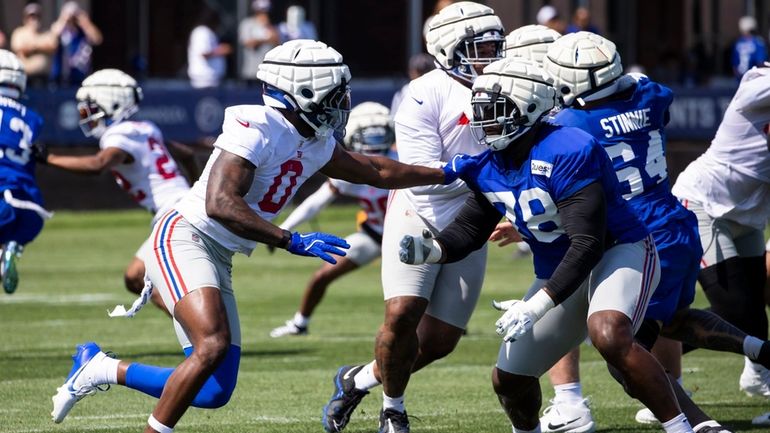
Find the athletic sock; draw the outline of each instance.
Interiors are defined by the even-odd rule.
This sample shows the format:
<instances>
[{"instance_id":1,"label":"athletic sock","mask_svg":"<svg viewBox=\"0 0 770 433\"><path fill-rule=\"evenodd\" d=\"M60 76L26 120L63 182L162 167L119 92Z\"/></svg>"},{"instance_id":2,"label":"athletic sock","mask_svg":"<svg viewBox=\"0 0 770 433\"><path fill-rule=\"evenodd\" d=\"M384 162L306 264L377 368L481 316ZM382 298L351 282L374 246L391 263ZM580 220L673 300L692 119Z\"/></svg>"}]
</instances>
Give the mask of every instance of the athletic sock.
<instances>
[{"instance_id":1,"label":"athletic sock","mask_svg":"<svg viewBox=\"0 0 770 433\"><path fill-rule=\"evenodd\" d=\"M383 392L383 410L387 410L389 409L394 410L401 413L405 412L404 400L404 396L394 397L393 398L388 396Z\"/></svg>"},{"instance_id":2,"label":"athletic sock","mask_svg":"<svg viewBox=\"0 0 770 433\"><path fill-rule=\"evenodd\" d=\"M293 319L293 323L298 327L301 328L305 328L309 325L310 317L303 316L300 312L296 312Z\"/></svg>"},{"instance_id":3,"label":"athletic sock","mask_svg":"<svg viewBox=\"0 0 770 433\"><path fill-rule=\"evenodd\" d=\"M376 361L372 361L359 370L354 377L355 384L355 388L362 390L368 390L380 384L380 383L376 378L374 374L374 366Z\"/></svg>"},{"instance_id":4,"label":"athletic sock","mask_svg":"<svg viewBox=\"0 0 770 433\"><path fill-rule=\"evenodd\" d=\"M760 354L764 341L752 336L746 336L743 342L743 352L749 359L753 360L757 360Z\"/></svg>"},{"instance_id":5,"label":"athletic sock","mask_svg":"<svg viewBox=\"0 0 770 433\"><path fill-rule=\"evenodd\" d=\"M98 383L117 384L117 379L118 369L120 361L116 359L107 356L101 361L104 363L104 367L103 371L104 373L103 377L97 378L104 381Z\"/></svg>"},{"instance_id":6,"label":"athletic sock","mask_svg":"<svg viewBox=\"0 0 770 433\"><path fill-rule=\"evenodd\" d=\"M131 363L126 372L125 386L147 394L159 399L168 378L174 370L174 368L160 367L136 363Z\"/></svg>"},{"instance_id":7,"label":"athletic sock","mask_svg":"<svg viewBox=\"0 0 770 433\"><path fill-rule=\"evenodd\" d=\"M117 384L117 374L118 366L120 361L110 357L105 354L100 352L90 361L94 364L89 364L87 370L91 373L90 377L85 375L81 375L74 385L77 387L82 386L86 380L87 381L94 385L113 384Z\"/></svg>"},{"instance_id":8,"label":"athletic sock","mask_svg":"<svg viewBox=\"0 0 770 433\"><path fill-rule=\"evenodd\" d=\"M662 423L662 427L663 427L666 433L693 433L693 430L684 414L680 413L679 415L666 422Z\"/></svg>"},{"instance_id":9,"label":"athletic sock","mask_svg":"<svg viewBox=\"0 0 770 433\"><path fill-rule=\"evenodd\" d=\"M572 404L577 404L583 400L582 390L582 386L580 382L573 382L564 384L556 385L554 387L555 393L554 402Z\"/></svg>"}]
</instances>

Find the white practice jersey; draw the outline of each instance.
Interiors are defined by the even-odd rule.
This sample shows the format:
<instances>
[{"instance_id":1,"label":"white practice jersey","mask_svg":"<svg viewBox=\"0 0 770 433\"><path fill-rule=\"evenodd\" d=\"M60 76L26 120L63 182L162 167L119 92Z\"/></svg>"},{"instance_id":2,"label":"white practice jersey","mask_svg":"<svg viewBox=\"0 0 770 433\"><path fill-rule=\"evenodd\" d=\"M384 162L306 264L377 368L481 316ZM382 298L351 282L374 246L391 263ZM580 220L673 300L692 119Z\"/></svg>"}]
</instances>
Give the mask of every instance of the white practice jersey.
<instances>
[{"instance_id":1,"label":"white practice jersey","mask_svg":"<svg viewBox=\"0 0 770 433\"><path fill-rule=\"evenodd\" d=\"M770 126L770 68L755 68L745 73L736 93L728 107L714 139L706 152L693 162L680 175L671 191L678 197L699 202L713 219L723 217L747 226L762 229L770 215L770 148L768 144L768 130Z\"/></svg>"},{"instance_id":2,"label":"white practice jersey","mask_svg":"<svg viewBox=\"0 0 770 433\"><path fill-rule=\"evenodd\" d=\"M180 172L174 160L169 154L165 146L162 134L154 123L147 121L123 121L109 127L102 136L99 143L101 149L118 148L131 155L133 161L129 163L121 163L111 169L118 184L139 204L157 216L173 207L190 189L188 182Z\"/></svg>"},{"instance_id":3,"label":"white practice jersey","mask_svg":"<svg viewBox=\"0 0 770 433\"><path fill-rule=\"evenodd\" d=\"M354 184L343 180L335 179L330 179L331 184L340 194L354 198L358 201L362 209L366 214L366 218L365 223L372 229L378 233L382 234L385 213L387 208L387 203L390 190L378 188L363 184Z\"/></svg>"},{"instance_id":4,"label":"white practice jersey","mask_svg":"<svg viewBox=\"0 0 770 433\"><path fill-rule=\"evenodd\" d=\"M487 149L474 139L470 131L469 121L472 117L471 98L472 94L471 90L458 82L442 70L436 69L412 81L395 115L395 127L399 158L401 162L438 168L442 166L458 153L475 155ZM451 184L414 187L405 191L412 208L439 231L453 220L467 197L469 190L463 181L458 179Z\"/></svg>"},{"instance_id":5,"label":"white practice jersey","mask_svg":"<svg viewBox=\"0 0 770 433\"><path fill-rule=\"evenodd\" d=\"M205 198L208 180L213 163L224 150L246 159L256 167L252 184L244 198L248 204L261 218L272 221L292 198L300 186L331 159L336 143L333 137L327 139L305 138L277 111L269 107L253 105L227 107L221 133L214 144L215 148L204 169L199 180L194 184L189 194L182 199L176 208L190 223L229 250L249 255L256 245L255 241L243 238L233 233L218 222L208 217L205 208Z\"/></svg>"}]
</instances>

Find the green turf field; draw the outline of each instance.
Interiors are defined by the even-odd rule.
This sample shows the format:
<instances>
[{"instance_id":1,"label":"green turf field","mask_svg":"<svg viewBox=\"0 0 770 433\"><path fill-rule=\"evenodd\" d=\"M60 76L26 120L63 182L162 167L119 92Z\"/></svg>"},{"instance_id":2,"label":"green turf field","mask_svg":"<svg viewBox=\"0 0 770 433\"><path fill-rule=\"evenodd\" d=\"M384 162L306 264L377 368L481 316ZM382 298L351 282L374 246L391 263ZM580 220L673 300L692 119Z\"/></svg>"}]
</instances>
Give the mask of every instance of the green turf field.
<instances>
[{"instance_id":1,"label":"green turf field","mask_svg":"<svg viewBox=\"0 0 770 433\"><path fill-rule=\"evenodd\" d=\"M149 215L139 211L111 213L58 213L35 242L30 245L20 263L21 283L13 296L0 296L0 432L140 432L156 400L120 386L80 401L62 424L56 426L50 419L51 397L69 370L75 345L92 339L127 360L171 366L183 359L169 320L150 304L134 319L110 319L105 312L117 303L131 304L133 297L123 289L122 270L148 233ZM313 319L310 336L273 340L267 333L293 315L305 282L321 260L292 256L281 250L271 256L261 247L252 257L236 256L234 268L234 287L238 298L243 338L243 351L238 386L229 405L219 410L190 409L177 426L176 432L321 432L320 412L332 390L332 376L340 364L368 362L372 357L374 336L383 316L378 262L334 284ZM499 314L490 307L490 300L520 297L532 278L530 259L512 259L512 249L492 247L484 292L468 331L454 354L413 376L406 398L414 432L511 432L510 427L491 389L490 374L500 342L493 325ZM700 351L685 356L685 386L694 391L694 399L710 414L738 431L770 431L750 426L751 418L770 409L768 401L749 398L739 392L737 383L743 361L739 356ZM596 351L584 345L582 369L585 393L590 396L600 432L658 431L637 425L632 418L641 405L627 397L610 378ZM346 431L351 433L376 432L381 395L378 388L361 404ZM342 236L353 230L354 207L331 207L313 226ZM553 393L544 379L546 399Z\"/></svg>"}]
</instances>

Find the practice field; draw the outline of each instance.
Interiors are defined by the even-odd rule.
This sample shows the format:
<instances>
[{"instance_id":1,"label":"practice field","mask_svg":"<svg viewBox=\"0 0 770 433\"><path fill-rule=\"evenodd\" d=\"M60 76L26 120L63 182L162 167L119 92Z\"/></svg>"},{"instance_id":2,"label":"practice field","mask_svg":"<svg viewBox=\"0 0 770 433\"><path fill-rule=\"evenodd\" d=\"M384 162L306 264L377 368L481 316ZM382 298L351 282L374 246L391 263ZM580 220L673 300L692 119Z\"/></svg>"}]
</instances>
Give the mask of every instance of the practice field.
<instances>
[{"instance_id":1,"label":"practice field","mask_svg":"<svg viewBox=\"0 0 770 433\"><path fill-rule=\"evenodd\" d=\"M93 340L127 360L171 366L183 359L169 320L150 304L134 319L110 319L105 312L118 303L130 305L134 297L123 289L122 271L149 231L149 216L141 211L124 212L58 213L27 250L20 263L21 283L15 295L0 295L0 432L140 432L156 400L119 386L80 401L62 424L56 426L50 419L51 397L71 367L71 356L77 343ZM261 432L321 432L321 409L332 392L332 374L344 363L361 363L372 359L374 337L383 315L378 262L334 283L312 320L309 336L274 340L267 333L293 315L308 277L322 262L318 259L295 257L282 250L270 256L262 246L249 258L237 255L234 266L234 286L239 305L243 338L243 352L238 385L230 404L219 410L190 409L177 426L177 432ZM491 248L485 289L476 312L455 353L413 376L406 398L413 432L511 432L492 390L490 376L501 340L494 332L494 322L499 314L490 307L491 300L520 297L533 276L529 259L513 258L514 248ZM738 390L738 378L743 361L739 356L700 351L685 356L685 385L706 411L737 431L770 431L750 426L751 418L770 409L768 401L747 397ZM660 431L635 424L632 418L641 405L624 394L619 385L612 381L596 351L584 344L582 369L585 394L590 396L600 432ZM375 432L382 394L379 387L361 403L346 431L352 433ZM313 227L344 236L353 229L355 208L341 205L323 212ZM553 393L544 378L545 402Z\"/></svg>"}]
</instances>

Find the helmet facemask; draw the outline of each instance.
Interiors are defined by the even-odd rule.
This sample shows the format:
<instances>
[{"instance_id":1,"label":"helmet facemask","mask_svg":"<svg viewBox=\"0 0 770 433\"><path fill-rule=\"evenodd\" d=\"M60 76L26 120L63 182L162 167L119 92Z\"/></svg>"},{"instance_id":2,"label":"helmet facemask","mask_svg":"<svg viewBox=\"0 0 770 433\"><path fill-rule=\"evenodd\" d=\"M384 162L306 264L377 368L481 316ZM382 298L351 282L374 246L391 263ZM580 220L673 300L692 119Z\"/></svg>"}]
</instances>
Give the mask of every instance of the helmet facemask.
<instances>
[{"instance_id":1,"label":"helmet facemask","mask_svg":"<svg viewBox=\"0 0 770 433\"><path fill-rule=\"evenodd\" d=\"M529 121L528 117L523 115L512 100L502 95L498 92L477 92L472 99L473 119L470 123L471 133L477 141L495 151L499 151L504 149L517 138L530 129L526 125Z\"/></svg>"},{"instance_id":2,"label":"helmet facemask","mask_svg":"<svg viewBox=\"0 0 770 433\"><path fill-rule=\"evenodd\" d=\"M371 125L354 130L349 139L350 143L349 148L353 151L368 155L383 155L387 154L395 140L395 134L392 128L388 125Z\"/></svg>"},{"instance_id":3,"label":"helmet facemask","mask_svg":"<svg viewBox=\"0 0 770 433\"><path fill-rule=\"evenodd\" d=\"M78 101L77 107L80 114L80 118L79 125L81 129L86 137L93 137L100 138L108 127L107 121L108 119L103 108L93 100L87 97L85 100Z\"/></svg>"},{"instance_id":4,"label":"helmet facemask","mask_svg":"<svg viewBox=\"0 0 770 433\"><path fill-rule=\"evenodd\" d=\"M345 127L347 123L351 108L350 88L344 80L342 84L328 93L319 104L313 104L312 111L308 112L304 111L299 111L299 116L316 132L316 136L321 137L328 137L332 135L337 139L341 141L345 134Z\"/></svg>"},{"instance_id":5,"label":"helmet facemask","mask_svg":"<svg viewBox=\"0 0 770 433\"><path fill-rule=\"evenodd\" d=\"M505 39L501 33L495 30L489 31L480 35L474 35L472 28L466 29L470 35L459 43L455 49L454 54L454 66L450 71L456 76L470 83L479 75L485 66L503 58Z\"/></svg>"}]
</instances>

